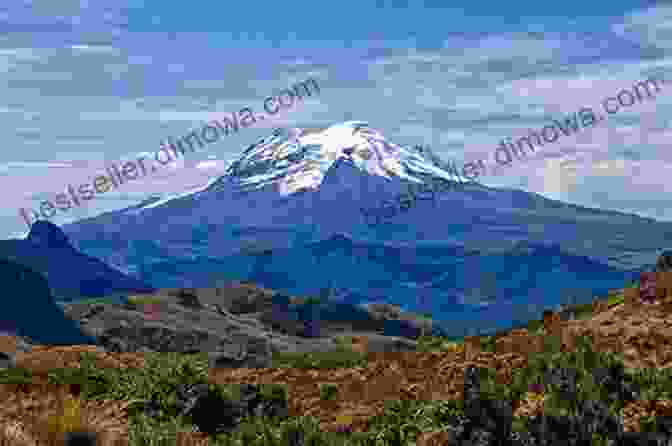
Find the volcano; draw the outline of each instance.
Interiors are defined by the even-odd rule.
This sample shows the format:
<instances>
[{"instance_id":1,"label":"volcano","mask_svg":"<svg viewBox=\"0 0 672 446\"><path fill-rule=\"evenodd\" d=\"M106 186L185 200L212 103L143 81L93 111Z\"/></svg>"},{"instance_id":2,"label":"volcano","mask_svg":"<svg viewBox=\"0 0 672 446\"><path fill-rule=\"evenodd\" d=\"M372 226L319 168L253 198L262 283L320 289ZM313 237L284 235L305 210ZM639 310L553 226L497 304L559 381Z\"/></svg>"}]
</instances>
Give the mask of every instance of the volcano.
<instances>
[{"instance_id":1,"label":"volcano","mask_svg":"<svg viewBox=\"0 0 672 446\"><path fill-rule=\"evenodd\" d=\"M148 202L63 226L63 230L78 249L156 287L209 287L226 280L252 280L263 286L301 295L331 295L324 290L338 287L337 299L360 304L383 301L397 304L409 311L431 313L434 320L444 320L457 336L510 325L515 320L540 316L543 309L569 302L581 303L635 278L672 240L672 224L614 211L598 210L552 200L520 190L487 187L476 182L461 182L432 150L395 144L365 122L349 121L321 129L277 129L244 150L221 178L212 179L208 186L191 193ZM418 185L438 182L448 186L432 200L419 200L393 218L371 226L361 210L375 208Z\"/></svg>"}]
</instances>

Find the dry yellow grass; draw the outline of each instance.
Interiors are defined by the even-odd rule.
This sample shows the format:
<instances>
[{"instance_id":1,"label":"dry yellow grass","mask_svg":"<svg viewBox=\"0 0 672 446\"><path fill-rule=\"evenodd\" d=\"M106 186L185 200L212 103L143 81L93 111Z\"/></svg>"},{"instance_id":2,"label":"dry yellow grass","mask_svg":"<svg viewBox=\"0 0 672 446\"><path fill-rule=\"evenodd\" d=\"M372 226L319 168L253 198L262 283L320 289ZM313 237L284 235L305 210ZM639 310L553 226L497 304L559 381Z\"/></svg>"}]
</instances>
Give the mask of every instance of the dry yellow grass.
<instances>
[{"instance_id":1,"label":"dry yellow grass","mask_svg":"<svg viewBox=\"0 0 672 446\"><path fill-rule=\"evenodd\" d=\"M120 401L83 401L68 394L64 386L53 386L47 390L42 386L29 386L23 389L14 389L10 392L3 388L2 396L4 400L0 417L0 444L35 446L63 445L64 433L82 431L97 432L99 446L112 446L128 444L128 422L123 414L127 403Z\"/></svg>"}]
</instances>

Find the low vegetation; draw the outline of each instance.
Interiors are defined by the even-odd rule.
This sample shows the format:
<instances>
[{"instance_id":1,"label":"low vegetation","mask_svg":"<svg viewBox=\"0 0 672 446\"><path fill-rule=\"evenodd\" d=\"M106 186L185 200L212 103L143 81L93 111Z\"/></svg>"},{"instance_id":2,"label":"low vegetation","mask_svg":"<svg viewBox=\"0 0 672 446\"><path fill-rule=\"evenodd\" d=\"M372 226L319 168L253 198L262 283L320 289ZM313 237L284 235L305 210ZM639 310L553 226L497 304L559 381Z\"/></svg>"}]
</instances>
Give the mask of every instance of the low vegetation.
<instances>
[{"instance_id":1,"label":"low vegetation","mask_svg":"<svg viewBox=\"0 0 672 446\"><path fill-rule=\"evenodd\" d=\"M198 355L149 355L146 369L124 371L94 368L91 356L82 355L82 368L54 370L48 374L50 382L56 384L80 384L82 399L121 399L132 402L130 406L130 437L132 445L175 444L166 441L189 427L188 421L175 418L170 414L177 384L187 382L207 382L207 361ZM287 445L283 442L293 430L300 429L309 437L306 444L325 445L388 445L411 444L420 432L441 430L444 423L463 411L463 403L459 401L405 401L388 402L384 415L373 418L369 432L341 434L320 432L316 419L306 418L285 420L247 419L235 433L218 435L215 445ZM572 367L578 371L577 381L580 398L604 398L591 380L591 369L600 366L607 366L619 360L613 355L593 352L586 342L574 353L561 353L551 345L547 351L531 358L528 368L515 371L512 384L506 387L496 384L494 375L486 369L484 379L481 384L483 393L494 399L521 399L527 392L531 384L543 384L545 371L557 367ZM668 372L648 370L631 373L632 379L646 389L644 398L668 398L672 383L672 377ZM571 404L558 395L553 386L545 385L545 410L551 413L570 414L572 410ZM162 416L150 418L132 408L153 397L162 402ZM28 383L32 380L28 370L10 369L0 373L0 381L4 383ZM333 359L315 357L311 360L298 359L296 367L334 367L336 363ZM338 391L337 387L326 382L321 389L321 398L332 399ZM236 386L217 386L222 394L235 399ZM516 419L513 424L514 430L526 430L525 419ZM62 424L63 429L76 427L65 418L55 422ZM623 408L615 401L611 409L616 415ZM290 361L298 358L283 358L286 367ZM278 392L274 389L267 391L268 395ZM75 411L76 401L70 405Z\"/></svg>"},{"instance_id":2,"label":"low vegetation","mask_svg":"<svg viewBox=\"0 0 672 446\"><path fill-rule=\"evenodd\" d=\"M55 384L77 384L81 392L78 398L82 400L115 399L129 402L129 433L131 445L161 445L175 444L176 435L192 427L188 420L176 417L173 410L176 388L179 383L206 383L208 375L207 355L199 354L183 354L147 353L146 367L124 370L96 368L93 355L81 354L81 368L51 370L48 375L49 382ZM368 432L348 432L334 433L321 431L315 418L307 417L290 417L286 419L247 418L235 432L217 435L210 444L250 446L272 445L287 446L299 430L305 435L305 445L356 445L369 446L414 445L419 433L442 430L456 416L464 413L464 401L448 401L402 400L386 402L385 413L372 419ZM514 370L511 384L507 386L496 383L494 371L482 369L481 391L485 398L513 401L529 397L531 388L539 389L536 394L544 401L544 413L569 415L576 409L576 405L562 396L558 388L549 384L544 378L549 370L563 368L575 369L578 400L597 399L607 401L603 390L594 383L592 370L623 363L621 355L592 351L590 340L579 338L576 350L562 353L556 339L549 337L544 352L529 356L527 367ZM366 355L350 349L348 338L341 338L336 353L275 354L272 366L316 369L323 368L358 367L366 364ZM669 399L672 392L672 373L667 370L625 370L629 379L642 387L642 399ZM418 340L418 351L446 351L463 349L463 342L437 337L423 337ZM0 383L29 384L34 380L29 370L18 368L0 369ZM142 404L151 400L160 401L160 416L147 417L141 409ZM331 400L338 394L338 386L325 382L320 388L320 399ZM261 386L268 398L286 397L283 385ZM227 398L236 398L236 386L210 385ZM63 430L77 428L65 413L63 418L53 421ZM483 351L494 351L494 336L485 336L480 338ZM617 416L623 409L623 402L611 399L609 409ZM527 430L526 419L514 418L513 431ZM575 307L580 318L589 316L590 305L579 305ZM609 297L610 306L623 302L622 294ZM529 321L530 331L541 330L541 321ZM652 420L646 418L642 424L645 429L652 427ZM77 411L77 399L69 404L70 411ZM595 444L604 444L604 438L597 438Z\"/></svg>"},{"instance_id":3,"label":"low vegetation","mask_svg":"<svg viewBox=\"0 0 672 446\"><path fill-rule=\"evenodd\" d=\"M154 304L161 303L162 299L157 297L151 296L129 296L126 298L126 302L131 305L140 306L148 304Z\"/></svg>"}]
</instances>

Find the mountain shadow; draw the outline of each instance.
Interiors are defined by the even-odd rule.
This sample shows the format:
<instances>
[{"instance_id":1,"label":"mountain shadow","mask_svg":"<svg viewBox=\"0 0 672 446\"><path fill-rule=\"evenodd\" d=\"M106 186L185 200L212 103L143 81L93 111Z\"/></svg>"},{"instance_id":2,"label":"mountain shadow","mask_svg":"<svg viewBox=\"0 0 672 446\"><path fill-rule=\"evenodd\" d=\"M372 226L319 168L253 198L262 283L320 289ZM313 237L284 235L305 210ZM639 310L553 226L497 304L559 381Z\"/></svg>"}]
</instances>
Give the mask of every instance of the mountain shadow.
<instances>
[{"instance_id":1,"label":"mountain shadow","mask_svg":"<svg viewBox=\"0 0 672 446\"><path fill-rule=\"evenodd\" d=\"M2 307L0 314L0 330L6 333L26 337L39 344L57 345L94 344L94 340L81 332L76 322L67 318L54 300L47 281L45 277L29 268L11 261L0 259L0 280L3 284L4 288Z\"/></svg>"}]
</instances>

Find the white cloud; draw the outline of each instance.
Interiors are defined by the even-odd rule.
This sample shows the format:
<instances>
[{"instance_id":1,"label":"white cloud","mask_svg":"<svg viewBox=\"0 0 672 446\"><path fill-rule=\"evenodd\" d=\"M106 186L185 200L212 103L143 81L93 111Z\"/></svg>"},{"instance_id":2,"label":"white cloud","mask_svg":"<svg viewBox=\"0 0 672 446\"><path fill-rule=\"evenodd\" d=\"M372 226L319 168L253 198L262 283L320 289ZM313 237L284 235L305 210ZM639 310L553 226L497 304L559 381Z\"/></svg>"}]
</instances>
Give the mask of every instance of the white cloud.
<instances>
[{"instance_id":1,"label":"white cloud","mask_svg":"<svg viewBox=\"0 0 672 446\"><path fill-rule=\"evenodd\" d=\"M608 160L600 161L592 165L593 175L600 176L616 176L618 177L626 175L628 173L626 171L630 169L631 163L623 159L614 159Z\"/></svg>"},{"instance_id":2,"label":"white cloud","mask_svg":"<svg viewBox=\"0 0 672 446\"><path fill-rule=\"evenodd\" d=\"M227 167L229 163L229 162L222 160L212 160L208 161L202 161L198 163L194 166L198 169L223 169Z\"/></svg>"}]
</instances>

